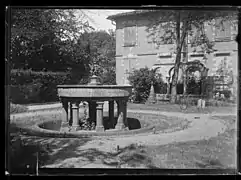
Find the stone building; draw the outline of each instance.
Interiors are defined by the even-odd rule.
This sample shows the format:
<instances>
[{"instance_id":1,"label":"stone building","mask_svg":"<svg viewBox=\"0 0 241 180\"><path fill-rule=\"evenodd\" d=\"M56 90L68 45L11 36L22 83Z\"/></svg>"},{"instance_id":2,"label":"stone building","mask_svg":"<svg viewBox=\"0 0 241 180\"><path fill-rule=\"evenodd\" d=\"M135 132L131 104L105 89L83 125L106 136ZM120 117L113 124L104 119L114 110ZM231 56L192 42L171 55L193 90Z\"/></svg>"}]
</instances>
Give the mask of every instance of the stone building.
<instances>
[{"instance_id":1,"label":"stone building","mask_svg":"<svg viewBox=\"0 0 241 180\"><path fill-rule=\"evenodd\" d=\"M158 47L155 38L156 33L151 33L152 27L152 23L162 16L162 11L152 10L153 11L145 10L123 13L110 16L107 19L115 22L116 26L116 80L117 84L125 84L129 82L127 78L134 68L135 69L142 68L146 66L149 68L155 68L157 73L161 73L162 75L163 81L170 85L175 58L175 42L162 43ZM227 21L222 28L218 28L212 25L218 21L218 19L212 21L211 24L204 23L204 28L206 35L214 44L213 51L211 53L203 52L200 47L191 47L190 41L196 36L188 34L187 41L188 51L188 59L186 63L182 60L182 65L186 64L186 73L188 68L193 70L190 74L198 76L202 70L206 76L226 76L221 80L223 81L222 86L217 86L216 88L221 90L229 88L224 84L229 84L230 81L235 82L230 76L237 77L238 73L237 67L238 57L237 44L235 40L237 33L237 18L232 21L234 22ZM183 69L180 67L179 74L179 84L181 88L179 94L182 94L184 90L183 81ZM195 34L200 32L194 30ZM165 94L169 92L159 92Z\"/></svg>"}]
</instances>

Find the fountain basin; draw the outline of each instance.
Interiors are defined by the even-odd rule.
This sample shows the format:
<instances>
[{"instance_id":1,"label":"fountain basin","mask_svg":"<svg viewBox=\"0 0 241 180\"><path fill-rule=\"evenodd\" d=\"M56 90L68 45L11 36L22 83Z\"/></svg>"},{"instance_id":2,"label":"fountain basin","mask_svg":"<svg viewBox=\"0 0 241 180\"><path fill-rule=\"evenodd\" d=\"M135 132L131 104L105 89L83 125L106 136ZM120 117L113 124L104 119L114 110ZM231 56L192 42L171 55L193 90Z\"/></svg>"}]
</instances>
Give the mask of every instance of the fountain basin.
<instances>
[{"instance_id":1,"label":"fountain basin","mask_svg":"<svg viewBox=\"0 0 241 180\"><path fill-rule=\"evenodd\" d=\"M90 99L88 98L95 99L105 99L107 100L114 97L114 98L118 98L129 97L131 94L132 86L128 85L93 85L87 84L89 85L58 85L57 87L58 89L58 93L60 97L78 98L85 99Z\"/></svg>"}]
</instances>

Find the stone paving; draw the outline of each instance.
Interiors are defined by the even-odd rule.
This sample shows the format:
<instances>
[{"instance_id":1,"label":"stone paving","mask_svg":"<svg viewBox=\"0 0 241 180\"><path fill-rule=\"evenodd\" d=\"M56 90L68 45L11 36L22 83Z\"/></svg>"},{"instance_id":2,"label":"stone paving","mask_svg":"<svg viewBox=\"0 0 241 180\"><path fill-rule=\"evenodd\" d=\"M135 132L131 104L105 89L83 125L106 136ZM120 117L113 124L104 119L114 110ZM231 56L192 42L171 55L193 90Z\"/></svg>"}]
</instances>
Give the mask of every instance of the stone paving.
<instances>
[{"instance_id":1,"label":"stone paving","mask_svg":"<svg viewBox=\"0 0 241 180\"><path fill-rule=\"evenodd\" d=\"M217 136L220 132L221 133L225 131L225 125L219 121L209 118L212 116L220 116L237 115L233 113L229 113L201 114L188 114L177 112L164 112L148 110L132 110L128 109L128 112L145 113L158 114L168 116L172 116L183 117L191 121L191 127L186 129L170 133L166 133L158 134L148 133L131 136L123 137L107 137L109 138L104 137L102 138L100 137L90 141L83 145L79 146L78 150L80 151L87 150L93 148L105 152L113 152L117 145L121 148L126 147L134 143L140 145L163 145L176 142L181 142L197 140L206 139ZM109 166L101 163L102 162L90 163L86 162L81 168L113 168L113 166ZM52 114L53 110L51 111L37 112L23 113L19 114L11 115L11 118L16 117L30 116L38 114ZM61 162L61 164L69 164L67 163L74 160L70 158ZM81 158L78 157L75 161L81 161ZM45 167L53 167L51 164ZM55 167L58 164L54 164Z\"/></svg>"}]
</instances>

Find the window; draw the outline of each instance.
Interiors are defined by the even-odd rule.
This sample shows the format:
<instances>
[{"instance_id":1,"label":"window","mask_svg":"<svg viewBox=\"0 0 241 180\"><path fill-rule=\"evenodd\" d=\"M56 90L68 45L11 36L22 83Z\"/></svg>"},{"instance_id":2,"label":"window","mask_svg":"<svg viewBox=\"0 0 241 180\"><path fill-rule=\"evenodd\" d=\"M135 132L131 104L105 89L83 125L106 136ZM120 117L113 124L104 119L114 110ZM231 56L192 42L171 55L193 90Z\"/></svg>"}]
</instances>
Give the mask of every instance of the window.
<instances>
[{"instance_id":1,"label":"window","mask_svg":"<svg viewBox=\"0 0 241 180\"><path fill-rule=\"evenodd\" d=\"M215 41L230 41L231 39L231 23L227 21L225 21L221 22L221 19L218 19L217 21L216 19L215 35Z\"/></svg>"},{"instance_id":2,"label":"window","mask_svg":"<svg viewBox=\"0 0 241 180\"><path fill-rule=\"evenodd\" d=\"M136 46L137 44L137 26L126 26L124 29L124 46Z\"/></svg>"}]
</instances>

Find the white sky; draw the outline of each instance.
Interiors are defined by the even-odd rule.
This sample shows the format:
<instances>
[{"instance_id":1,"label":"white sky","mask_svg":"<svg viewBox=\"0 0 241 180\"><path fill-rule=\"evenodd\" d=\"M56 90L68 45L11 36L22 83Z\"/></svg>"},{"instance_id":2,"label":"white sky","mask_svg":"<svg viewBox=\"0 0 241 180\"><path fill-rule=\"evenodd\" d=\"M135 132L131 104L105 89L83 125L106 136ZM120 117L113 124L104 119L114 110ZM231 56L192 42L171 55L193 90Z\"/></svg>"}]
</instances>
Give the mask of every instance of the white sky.
<instances>
[{"instance_id":1,"label":"white sky","mask_svg":"<svg viewBox=\"0 0 241 180\"><path fill-rule=\"evenodd\" d=\"M86 10L81 10L85 13L90 17L93 19L94 23L90 21L89 22L90 25L96 29L94 30L104 30L108 31L108 29L112 29L115 30L115 26L113 25L112 25L111 21L106 19L109 15L112 15L120 13L133 11L135 10L117 10L119 9L114 10L110 10L106 9L107 10L100 9L102 10L94 9L95 10L88 9L84 9Z\"/></svg>"}]
</instances>

